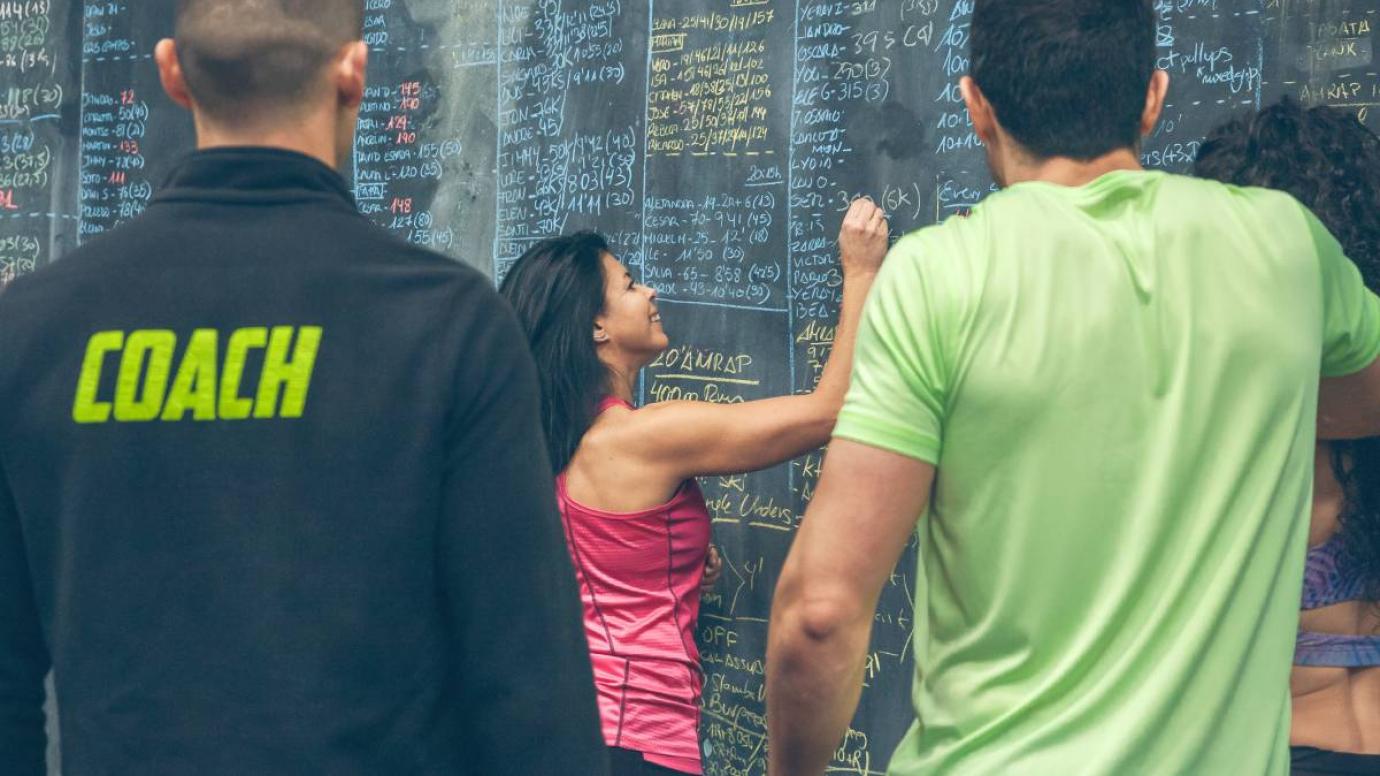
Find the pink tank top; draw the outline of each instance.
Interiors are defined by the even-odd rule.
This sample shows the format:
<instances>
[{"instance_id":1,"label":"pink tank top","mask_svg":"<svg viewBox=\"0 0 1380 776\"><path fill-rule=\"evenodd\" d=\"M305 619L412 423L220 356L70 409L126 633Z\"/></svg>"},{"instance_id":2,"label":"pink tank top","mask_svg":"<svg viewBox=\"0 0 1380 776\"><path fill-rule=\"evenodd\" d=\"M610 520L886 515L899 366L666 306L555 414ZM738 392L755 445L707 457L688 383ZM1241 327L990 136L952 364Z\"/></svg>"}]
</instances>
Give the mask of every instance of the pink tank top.
<instances>
[{"instance_id":1,"label":"pink tank top","mask_svg":"<svg viewBox=\"0 0 1380 776\"><path fill-rule=\"evenodd\" d=\"M568 496L564 472L556 478L557 495L568 546L578 578L604 736L608 745L642 752L653 763L697 774L702 773L697 735L702 677L694 633L700 605L700 590L711 531L709 512L695 480L687 480L666 504L633 513L610 512L579 504ZM613 406L631 406L611 396L599 408L600 413Z\"/></svg>"}]
</instances>

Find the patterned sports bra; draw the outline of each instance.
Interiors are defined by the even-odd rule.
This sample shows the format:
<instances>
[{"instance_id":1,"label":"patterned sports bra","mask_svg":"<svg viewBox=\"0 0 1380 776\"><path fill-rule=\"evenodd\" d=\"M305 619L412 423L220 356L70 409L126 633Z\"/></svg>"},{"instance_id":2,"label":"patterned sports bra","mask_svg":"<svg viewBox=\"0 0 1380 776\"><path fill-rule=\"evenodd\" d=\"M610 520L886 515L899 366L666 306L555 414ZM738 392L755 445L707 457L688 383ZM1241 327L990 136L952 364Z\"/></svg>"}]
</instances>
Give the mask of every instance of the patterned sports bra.
<instances>
[{"instance_id":1,"label":"patterned sports bra","mask_svg":"<svg viewBox=\"0 0 1380 776\"><path fill-rule=\"evenodd\" d=\"M1325 542L1308 550L1301 607L1305 611L1349 601L1360 600L1364 597L1364 578L1353 566L1339 532ZM1302 666L1367 667L1380 665L1380 635L1349 635L1321 633L1300 629L1297 634L1294 664Z\"/></svg>"}]
</instances>

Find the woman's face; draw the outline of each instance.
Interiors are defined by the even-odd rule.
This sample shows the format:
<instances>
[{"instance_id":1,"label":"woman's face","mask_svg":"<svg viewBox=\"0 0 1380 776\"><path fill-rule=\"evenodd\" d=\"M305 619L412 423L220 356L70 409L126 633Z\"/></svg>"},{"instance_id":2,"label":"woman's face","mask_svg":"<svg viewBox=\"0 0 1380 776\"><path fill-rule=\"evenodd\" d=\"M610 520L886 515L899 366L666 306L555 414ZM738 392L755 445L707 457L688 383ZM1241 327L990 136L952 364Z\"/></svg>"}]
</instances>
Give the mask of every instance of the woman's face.
<instances>
[{"instance_id":1,"label":"woman's face","mask_svg":"<svg viewBox=\"0 0 1380 776\"><path fill-rule=\"evenodd\" d=\"M602 256L605 291L604 310L596 317L594 335L596 343L607 360L615 360L629 366L640 366L652 360L669 346L669 340L663 328L655 302L657 293L652 289L636 283L626 268L612 254L606 253Z\"/></svg>"}]
</instances>

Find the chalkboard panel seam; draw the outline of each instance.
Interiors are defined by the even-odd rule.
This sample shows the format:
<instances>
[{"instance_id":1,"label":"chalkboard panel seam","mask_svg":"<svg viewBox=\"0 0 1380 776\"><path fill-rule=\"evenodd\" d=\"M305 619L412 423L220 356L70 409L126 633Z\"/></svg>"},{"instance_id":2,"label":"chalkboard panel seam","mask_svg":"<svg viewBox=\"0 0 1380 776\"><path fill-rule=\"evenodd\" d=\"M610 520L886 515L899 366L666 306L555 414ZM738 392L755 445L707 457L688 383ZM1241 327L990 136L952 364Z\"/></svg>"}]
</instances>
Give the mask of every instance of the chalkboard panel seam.
<instances>
[{"instance_id":1,"label":"chalkboard panel seam","mask_svg":"<svg viewBox=\"0 0 1380 776\"><path fill-rule=\"evenodd\" d=\"M495 130L495 155L494 159L495 181L501 181L502 173L501 167L502 149L502 108L503 80L502 76L503 40L503 0L495 0L495 112L494 116ZM491 252L491 275L497 283L499 273L498 258L500 241L497 236L497 231L501 222L502 198L502 182L495 184L495 238Z\"/></svg>"},{"instance_id":2,"label":"chalkboard panel seam","mask_svg":"<svg viewBox=\"0 0 1380 776\"><path fill-rule=\"evenodd\" d=\"M779 314L787 312L789 308L780 308L746 305L740 305L729 303L687 299L663 298L659 297L658 301L662 303L691 305L729 309L771 313Z\"/></svg>"},{"instance_id":3,"label":"chalkboard panel seam","mask_svg":"<svg viewBox=\"0 0 1380 776\"><path fill-rule=\"evenodd\" d=\"M91 58L82 58L82 64L128 61L149 60L153 59L153 53L120 56L114 55L107 55Z\"/></svg>"},{"instance_id":4,"label":"chalkboard panel seam","mask_svg":"<svg viewBox=\"0 0 1380 776\"><path fill-rule=\"evenodd\" d=\"M797 123L796 103L799 83L800 1L796 0L793 7L792 32L792 77L790 93L790 119L788 123L786 189L787 235L795 223L795 204L792 200L795 180L795 150ZM792 242L788 237L785 251L786 273L787 357L791 394L797 391L797 372L795 352L795 322L793 306L794 296L793 271L794 267ZM796 490L795 467L788 465L786 469L788 490L792 492Z\"/></svg>"},{"instance_id":5,"label":"chalkboard panel seam","mask_svg":"<svg viewBox=\"0 0 1380 776\"><path fill-rule=\"evenodd\" d=\"M642 131L644 141L642 167L642 204L639 228L640 232L639 241L640 252L639 263L639 275L641 283L646 284L647 263L649 254L646 231L648 202L647 193L647 175L649 163L650 134L651 82L655 45L653 45L655 24L655 0L648 0L647 17L647 50L644 77L644 110ZM638 376L638 402L641 406L646 403L646 373L643 369ZM662 299L663 302L675 302L670 299Z\"/></svg>"},{"instance_id":6,"label":"chalkboard panel seam","mask_svg":"<svg viewBox=\"0 0 1380 776\"><path fill-rule=\"evenodd\" d=\"M49 212L35 212L33 213L0 213L0 218L18 219L21 218L47 218L65 220L79 220L80 216L65 213Z\"/></svg>"}]
</instances>

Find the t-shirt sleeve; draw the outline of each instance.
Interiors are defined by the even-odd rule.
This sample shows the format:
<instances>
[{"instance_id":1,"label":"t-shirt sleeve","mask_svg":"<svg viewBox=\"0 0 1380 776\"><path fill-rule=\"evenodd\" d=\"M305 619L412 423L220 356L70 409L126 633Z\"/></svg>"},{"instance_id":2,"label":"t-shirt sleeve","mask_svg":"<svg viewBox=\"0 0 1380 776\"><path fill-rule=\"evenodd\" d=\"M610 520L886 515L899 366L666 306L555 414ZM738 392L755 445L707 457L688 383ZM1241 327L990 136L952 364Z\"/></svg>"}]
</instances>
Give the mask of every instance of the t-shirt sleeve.
<instances>
[{"instance_id":1,"label":"t-shirt sleeve","mask_svg":"<svg viewBox=\"0 0 1380 776\"><path fill-rule=\"evenodd\" d=\"M1305 210L1305 215L1319 260L1323 298L1323 330L1322 377L1337 377L1356 373L1372 364L1380 354L1380 299L1365 286L1358 268L1344 253L1339 243L1313 214Z\"/></svg>"},{"instance_id":2,"label":"t-shirt sleeve","mask_svg":"<svg viewBox=\"0 0 1380 776\"><path fill-rule=\"evenodd\" d=\"M940 279L935 277L938 262L924 254L923 241L914 236L897 243L869 294L857 340L850 387L833 435L935 464L939 463L949 376L944 343L952 333L948 321L952 307Z\"/></svg>"}]
</instances>

